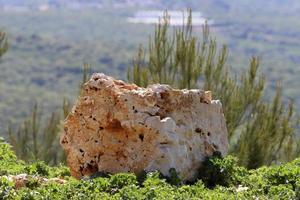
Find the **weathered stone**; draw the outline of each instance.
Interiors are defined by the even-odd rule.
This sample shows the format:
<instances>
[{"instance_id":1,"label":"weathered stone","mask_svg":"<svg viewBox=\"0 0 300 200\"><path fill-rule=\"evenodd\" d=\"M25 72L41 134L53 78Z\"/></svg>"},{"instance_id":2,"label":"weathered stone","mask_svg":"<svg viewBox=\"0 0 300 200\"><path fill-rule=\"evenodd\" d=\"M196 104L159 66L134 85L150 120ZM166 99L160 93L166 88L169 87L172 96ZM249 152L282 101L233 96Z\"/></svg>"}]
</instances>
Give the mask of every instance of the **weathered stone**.
<instances>
[{"instance_id":1,"label":"weathered stone","mask_svg":"<svg viewBox=\"0 0 300 200\"><path fill-rule=\"evenodd\" d=\"M122 172L131 172L138 173L143 170L148 171L158 170L168 177L170 168L175 168L182 180L193 180L205 157L212 155L214 151L218 151L225 155L228 147L227 131L220 101L211 99L211 91L191 90L176 90L167 85L151 85L145 89L132 84L128 84L105 75L97 73L85 84L79 98L64 123L64 131L61 137L61 144L67 153L67 161L73 176L79 178L90 175L98 171L113 173Z\"/></svg>"},{"instance_id":2,"label":"weathered stone","mask_svg":"<svg viewBox=\"0 0 300 200\"><path fill-rule=\"evenodd\" d=\"M34 176L26 174L19 174L17 175L12 175L4 176L0 176L0 178L4 178L14 183L14 187L17 189L21 189L22 187L26 187L30 180L34 180L38 182L40 184L55 183L61 184L65 184L66 182L67 181L61 178L52 178L48 179L40 176Z\"/></svg>"}]
</instances>

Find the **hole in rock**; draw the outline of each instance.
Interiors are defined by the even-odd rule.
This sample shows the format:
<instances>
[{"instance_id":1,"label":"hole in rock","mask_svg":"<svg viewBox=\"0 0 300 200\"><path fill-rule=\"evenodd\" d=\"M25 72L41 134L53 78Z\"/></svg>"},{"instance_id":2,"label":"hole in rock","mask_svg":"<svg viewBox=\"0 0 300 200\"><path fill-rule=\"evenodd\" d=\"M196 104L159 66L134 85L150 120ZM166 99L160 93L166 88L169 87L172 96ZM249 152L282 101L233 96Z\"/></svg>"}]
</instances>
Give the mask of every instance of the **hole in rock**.
<instances>
[{"instance_id":1,"label":"hole in rock","mask_svg":"<svg viewBox=\"0 0 300 200\"><path fill-rule=\"evenodd\" d=\"M139 134L139 137L142 142L144 139L144 134L140 133L142 134Z\"/></svg>"},{"instance_id":2,"label":"hole in rock","mask_svg":"<svg viewBox=\"0 0 300 200\"><path fill-rule=\"evenodd\" d=\"M202 133L202 129L200 128L196 128L195 131L197 133Z\"/></svg>"},{"instance_id":3,"label":"hole in rock","mask_svg":"<svg viewBox=\"0 0 300 200\"><path fill-rule=\"evenodd\" d=\"M161 145L166 145L170 143L167 142L160 142Z\"/></svg>"},{"instance_id":4,"label":"hole in rock","mask_svg":"<svg viewBox=\"0 0 300 200\"><path fill-rule=\"evenodd\" d=\"M61 143L63 144L67 144L68 142L66 137L64 137Z\"/></svg>"},{"instance_id":5,"label":"hole in rock","mask_svg":"<svg viewBox=\"0 0 300 200\"><path fill-rule=\"evenodd\" d=\"M169 94L166 92L162 92L161 95L161 99L165 99L168 98Z\"/></svg>"},{"instance_id":6,"label":"hole in rock","mask_svg":"<svg viewBox=\"0 0 300 200\"><path fill-rule=\"evenodd\" d=\"M214 149L217 150L218 150L218 146L215 144L213 144Z\"/></svg>"},{"instance_id":7,"label":"hole in rock","mask_svg":"<svg viewBox=\"0 0 300 200\"><path fill-rule=\"evenodd\" d=\"M206 134L209 136L212 134L209 132Z\"/></svg>"},{"instance_id":8,"label":"hole in rock","mask_svg":"<svg viewBox=\"0 0 300 200\"><path fill-rule=\"evenodd\" d=\"M82 172L84 175L88 174L86 175L90 175L98 171L98 167L95 163L94 165L91 164L89 162L85 168L83 168Z\"/></svg>"}]
</instances>

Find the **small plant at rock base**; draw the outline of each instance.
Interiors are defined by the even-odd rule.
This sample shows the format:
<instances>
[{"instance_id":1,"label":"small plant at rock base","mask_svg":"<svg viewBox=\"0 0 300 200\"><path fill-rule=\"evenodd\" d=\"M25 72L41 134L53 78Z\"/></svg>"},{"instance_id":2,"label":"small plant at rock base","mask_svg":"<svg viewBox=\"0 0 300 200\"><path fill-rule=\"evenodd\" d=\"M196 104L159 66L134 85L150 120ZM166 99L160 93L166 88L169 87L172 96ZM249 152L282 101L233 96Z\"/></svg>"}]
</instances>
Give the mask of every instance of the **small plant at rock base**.
<instances>
[{"instance_id":1,"label":"small plant at rock base","mask_svg":"<svg viewBox=\"0 0 300 200\"><path fill-rule=\"evenodd\" d=\"M218 185L229 187L229 186L238 185L243 182L243 178L247 175L247 171L245 168L238 166L238 162L236 158L229 156L222 158L220 152L214 152L214 153L211 157L207 157L203 163L201 168L199 170L198 179L202 180L205 185L209 188L212 188Z\"/></svg>"},{"instance_id":2,"label":"small plant at rock base","mask_svg":"<svg viewBox=\"0 0 300 200\"><path fill-rule=\"evenodd\" d=\"M181 179L180 179L176 170L177 169L171 168L169 171L170 176L168 177L167 178L167 182L171 184L172 185L179 186L181 183Z\"/></svg>"}]
</instances>

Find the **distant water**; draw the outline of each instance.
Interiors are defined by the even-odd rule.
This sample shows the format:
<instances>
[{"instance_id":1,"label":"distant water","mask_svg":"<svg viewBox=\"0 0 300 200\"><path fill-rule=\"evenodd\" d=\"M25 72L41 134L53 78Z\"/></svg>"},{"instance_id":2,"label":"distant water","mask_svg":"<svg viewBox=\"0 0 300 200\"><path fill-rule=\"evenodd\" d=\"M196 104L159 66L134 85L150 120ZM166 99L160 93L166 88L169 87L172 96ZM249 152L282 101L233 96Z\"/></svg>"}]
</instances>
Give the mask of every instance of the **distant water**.
<instances>
[{"instance_id":1,"label":"distant water","mask_svg":"<svg viewBox=\"0 0 300 200\"><path fill-rule=\"evenodd\" d=\"M136 12L133 17L129 17L127 18L128 22L133 23L152 24L156 24L164 15L164 11L160 10L143 10ZM180 26L185 22L186 24L188 14L187 12L175 10L171 10L173 11L168 11L168 15L170 16L170 25L175 26ZM193 26L202 26L207 21L208 24L213 24L213 20L209 20L203 16L201 12L197 12L193 11L192 16L192 22Z\"/></svg>"}]
</instances>

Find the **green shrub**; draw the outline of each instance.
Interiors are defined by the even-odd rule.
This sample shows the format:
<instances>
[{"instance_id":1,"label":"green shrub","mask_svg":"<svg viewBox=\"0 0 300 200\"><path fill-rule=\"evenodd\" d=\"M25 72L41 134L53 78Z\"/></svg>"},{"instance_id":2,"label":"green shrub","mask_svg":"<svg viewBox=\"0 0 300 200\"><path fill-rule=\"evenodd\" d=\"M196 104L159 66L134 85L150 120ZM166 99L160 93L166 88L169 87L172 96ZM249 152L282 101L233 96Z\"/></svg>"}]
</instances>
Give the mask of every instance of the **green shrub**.
<instances>
[{"instance_id":1,"label":"green shrub","mask_svg":"<svg viewBox=\"0 0 300 200\"><path fill-rule=\"evenodd\" d=\"M225 186L227 187L242 184L243 180L247 175L247 171L245 168L238 166L238 162L237 159L231 156L228 156L223 159L220 153L216 151L212 157L205 158L207 159L203 162L203 167L200 168L198 178L202 180L205 185L209 188L213 188L217 185Z\"/></svg>"},{"instance_id":2,"label":"green shrub","mask_svg":"<svg viewBox=\"0 0 300 200\"><path fill-rule=\"evenodd\" d=\"M144 188L145 187L154 186L163 186L167 185L166 180L162 178L161 174L159 173L161 172L156 171L155 172L151 172L147 173L146 179L143 183Z\"/></svg>"},{"instance_id":3,"label":"green shrub","mask_svg":"<svg viewBox=\"0 0 300 200\"><path fill-rule=\"evenodd\" d=\"M18 173L27 173L47 178L53 177L57 175L65 174L66 183L60 184L53 182L43 183L39 182L37 178L31 177L24 188L16 189L13 183L9 181L6 177L0 177L0 199L47 199L51 200L70 199L147 199L175 199L179 200L192 199L209 199L213 200L230 199L295 199L299 198L300 159L278 166L262 167L255 170L248 170L242 167L238 166L236 158L229 156L222 158L217 154L205 161L204 168L201 169L202 175L202 179L190 184L178 184L170 183L158 172L148 172L143 182L138 183L137 178L134 174L124 173L84 180L76 180L72 177L68 177L64 167L50 167L41 162L34 163L30 165L23 163L23 170ZM2 152L7 161L14 157L9 147L8 151ZM8 168L14 167L15 163L9 162ZM171 169L171 171L176 178L177 173Z\"/></svg>"},{"instance_id":4,"label":"green shrub","mask_svg":"<svg viewBox=\"0 0 300 200\"><path fill-rule=\"evenodd\" d=\"M135 175L130 173L118 173L120 174L112 175L111 174L110 180L110 184L112 188L120 189L126 186L133 185L137 184L138 183L137 179Z\"/></svg>"},{"instance_id":5,"label":"green shrub","mask_svg":"<svg viewBox=\"0 0 300 200\"><path fill-rule=\"evenodd\" d=\"M49 166L47 166L44 162L40 161L40 162L33 163L32 165L29 165L25 167L25 171L29 174L31 174L43 176L48 177L49 175Z\"/></svg>"},{"instance_id":6,"label":"green shrub","mask_svg":"<svg viewBox=\"0 0 300 200\"><path fill-rule=\"evenodd\" d=\"M296 195L292 188L288 186L283 184L283 185L274 186L270 187L269 192L269 197L275 200L276 199L295 199Z\"/></svg>"},{"instance_id":7,"label":"green shrub","mask_svg":"<svg viewBox=\"0 0 300 200\"><path fill-rule=\"evenodd\" d=\"M296 198L299 199L300 199L300 180L298 179L296 183L295 194L296 192Z\"/></svg>"},{"instance_id":8,"label":"green shrub","mask_svg":"<svg viewBox=\"0 0 300 200\"><path fill-rule=\"evenodd\" d=\"M10 145L4 142L4 140L0 138L0 175L15 174L21 173L24 169L24 166L26 164L21 161L17 160L16 156L12 150Z\"/></svg>"},{"instance_id":9,"label":"green shrub","mask_svg":"<svg viewBox=\"0 0 300 200\"><path fill-rule=\"evenodd\" d=\"M179 186L181 182L181 181L176 170L177 169L171 168L170 167L169 174L170 172L170 177L166 177L167 182L172 185Z\"/></svg>"},{"instance_id":10,"label":"green shrub","mask_svg":"<svg viewBox=\"0 0 300 200\"><path fill-rule=\"evenodd\" d=\"M13 186L14 188L14 184L6 179L7 178L0 177L0 199L13 199L14 195L15 197L15 192Z\"/></svg>"}]
</instances>

